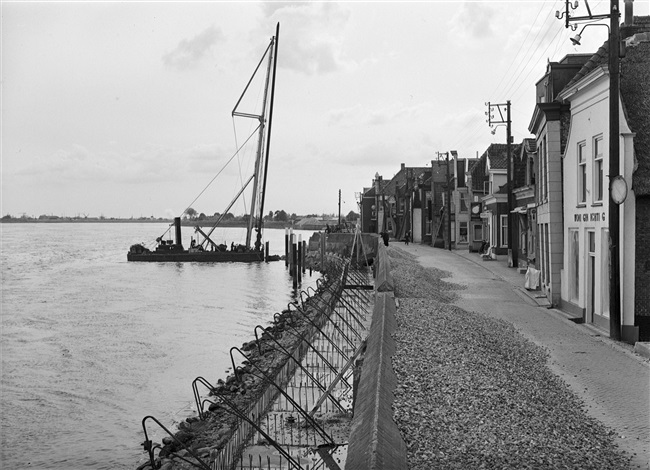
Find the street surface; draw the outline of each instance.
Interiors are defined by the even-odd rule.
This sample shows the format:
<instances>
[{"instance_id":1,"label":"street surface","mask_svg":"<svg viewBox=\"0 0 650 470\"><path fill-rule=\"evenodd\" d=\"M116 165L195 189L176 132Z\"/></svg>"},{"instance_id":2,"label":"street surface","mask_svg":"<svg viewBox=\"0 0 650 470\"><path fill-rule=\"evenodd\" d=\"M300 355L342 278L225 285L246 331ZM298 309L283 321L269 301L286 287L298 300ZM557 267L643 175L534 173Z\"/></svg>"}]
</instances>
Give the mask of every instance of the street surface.
<instances>
[{"instance_id":1,"label":"street surface","mask_svg":"<svg viewBox=\"0 0 650 470\"><path fill-rule=\"evenodd\" d=\"M391 242L391 247L398 248L415 256L423 267L432 267L452 273L446 281L467 286L464 290L456 291L461 298L454 303L463 309L480 313L511 323L523 336L547 350L549 357L549 367L564 380L579 399L583 401L587 413L613 431L620 449L632 456L631 468L650 469L650 361L632 351L632 346L610 340L605 333L589 325L579 325L572 322L561 311L547 307L545 300L538 297L540 293L524 290L524 275L507 266L505 257L492 261L483 261L477 253L470 253L466 250L451 251L420 245Z\"/></svg>"}]
</instances>

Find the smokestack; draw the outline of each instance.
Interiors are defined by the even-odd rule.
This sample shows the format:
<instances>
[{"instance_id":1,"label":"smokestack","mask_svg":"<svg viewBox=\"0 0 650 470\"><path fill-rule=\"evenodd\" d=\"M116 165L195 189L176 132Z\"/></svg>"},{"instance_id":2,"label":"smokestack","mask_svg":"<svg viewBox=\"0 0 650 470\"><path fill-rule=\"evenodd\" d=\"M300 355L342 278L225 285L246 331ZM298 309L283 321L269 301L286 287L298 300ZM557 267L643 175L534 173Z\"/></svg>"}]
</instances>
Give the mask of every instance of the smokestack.
<instances>
[{"instance_id":1,"label":"smokestack","mask_svg":"<svg viewBox=\"0 0 650 470\"><path fill-rule=\"evenodd\" d=\"M177 216L174 220L175 230L176 245L178 245L182 246L181 227L181 218Z\"/></svg>"},{"instance_id":2,"label":"smokestack","mask_svg":"<svg viewBox=\"0 0 650 470\"><path fill-rule=\"evenodd\" d=\"M632 26L634 23L633 4L634 0L624 0L624 25L627 26Z\"/></svg>"}]
</instances>

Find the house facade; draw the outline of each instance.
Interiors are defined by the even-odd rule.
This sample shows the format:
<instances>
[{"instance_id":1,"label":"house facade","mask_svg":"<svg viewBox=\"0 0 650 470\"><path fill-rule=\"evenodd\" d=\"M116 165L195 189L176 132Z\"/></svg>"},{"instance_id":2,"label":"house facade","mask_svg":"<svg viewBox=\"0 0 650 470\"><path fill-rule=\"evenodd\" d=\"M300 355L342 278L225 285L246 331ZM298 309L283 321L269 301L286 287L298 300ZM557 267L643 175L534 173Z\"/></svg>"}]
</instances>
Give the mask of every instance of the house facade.
<instances>
[{"instance_id":1,"label":"house facade","mask_svg":"<svg viewBox=\"0 0 650 470\"><path fill-rule=\"evenodd\" d=\"M605 43L559 95L559 99L570 104L571 123L566 148L563 157L564 183L564 265L561 297L563 309L571 311L604 330L610 329L610 270L609 205L613 203L609 196L609 116L609 85L608 54L609 44ZM650 89L650 34L642 33L628 39L626 57L621 59L621 87L619 111L619 135L614 137L620 141L619 170L630 188L626 199L620 206L620 275L618 281L620 290L621 334L623 340L634 343L641 337L648 337L648 297L650 252L637 244L643 237L644 227L648 227L648 192L643 190L644 180L634 185L639 162L648 162L647 133L650 128L650 103L636 100ZM625 92L630 89L637 90L632 95Z\"/></svg>"},{"instance_id":2,"label":"house facade","mask_svg":"<svg viewBox=\"0 0 650 470\"><path fill-rule=\"evenodd\" d=\"M472 234L472 244L474 248L477 246L476 239L480 234L493 248L493 252L498 255L508 255L508 224L509 214L508 210L507 177L507 144L491 144L469 171L468 181L471 189L470 200L470 211L477 212L479 201L481 210L478 215L481 222L481 228L476 227L479 222L475 217L470 219Z\"/></svg>"},{"instance_id":3,"label":"house facade","mask_svg":"<svg viewBox=\"0 0 650 470\"><path fill-rule=\"evenodd\" d=\"M517 239L516 249L517 253L518 267L523 268L530 266L535 266L537 247L537 209L535 197L535 162L536 148L534 139L524 139L519 146L519 151L513 158L513 185L514 207L511 212L513 213L514 235Z\"/></svg>"},{"instance_id":4,"label":"house facade","mask_svg":"<svg viewBox=\"0 0 650 470\"><path fill-rule=\"evenodd\" d=\"M563 217L562 156L566 142L569 118L569 104L556 100L557 95L590 58L589 54L567 55L558 62L549 62L546 73L536 84L536 105L528 130L536 136L535 142L536 152L536 197L537 247L534 267L540 271L540 287L552 305L560 305L562 284L561 274L564 260Z\"/></svg>"}]
</instances>

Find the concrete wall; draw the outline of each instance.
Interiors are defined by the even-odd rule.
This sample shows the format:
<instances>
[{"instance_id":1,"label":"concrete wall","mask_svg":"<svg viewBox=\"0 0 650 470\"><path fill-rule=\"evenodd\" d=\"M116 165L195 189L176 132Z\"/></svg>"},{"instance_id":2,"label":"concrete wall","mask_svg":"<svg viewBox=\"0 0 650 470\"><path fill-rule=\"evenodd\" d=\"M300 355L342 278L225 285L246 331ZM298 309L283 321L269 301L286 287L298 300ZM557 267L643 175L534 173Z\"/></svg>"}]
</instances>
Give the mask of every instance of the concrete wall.
<instances>
[{"instance_id":1,"label":"concrete wall","mask_svg":"<svg viewBox=\"0 0 650 470\"><path fill-rule=\"evenodd\" d=\"M393 391L397 386L397 379L393 371L391 358L395 351L395 344L392 335L396 328L395 312L396 308L390 272L390 263L385 247L380 244L376 261L376 294L371 327L367 339L367 345L355 405L345 470L388 470L407 469L406 447L398 428L393 419L392 403L394 399Z\"/></svg>"},{"instance_id":2,"label":"concrete wall","mask_svg":"<svg viewBox=\"0 0 650 470\"><path fill-rule=\"evenodd\" d=\"M308 244L308 250L312 252L320 252L320 242L321 236L326 236L326 251L330 253L335 253L345 257L350 256L355 237L355 233L333 233L315 232L310 238ZM361 259L365 255L368 259L372 259L376 257L379 237L377 234L361 233L360 235L362 242L363 250L360 255Z\"/></svg>"}]
</instances>

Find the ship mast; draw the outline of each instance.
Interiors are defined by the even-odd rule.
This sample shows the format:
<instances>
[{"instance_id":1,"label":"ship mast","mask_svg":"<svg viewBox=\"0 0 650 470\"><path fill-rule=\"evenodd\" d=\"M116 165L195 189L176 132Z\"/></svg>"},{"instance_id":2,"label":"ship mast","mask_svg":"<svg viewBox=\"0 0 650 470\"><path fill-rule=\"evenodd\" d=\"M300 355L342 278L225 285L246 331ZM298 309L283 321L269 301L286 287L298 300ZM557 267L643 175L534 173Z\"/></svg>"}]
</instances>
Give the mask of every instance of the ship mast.
<instances>
[{"instance_id":1,"label":"ship mast","mask_svg":"<svg viewBox=\"0 0 650 470\"><path fill-rule=\"evenodd\" d=\"M259 250L261 246L261 242L263 218L264 194L266 187L266 173L268 169L268 162L275 82L275 74L277 62L277 42L279 31L279 22L276 27L276 34L271 41L232 112L233 116L252 118L259 120L259 138L253 178L254 177L249 220L247 225L246 246L250 247L253 225L257 218L256 227L257 236L254 249ZM266 56L268 60L261 115L238 112L237 109ZM267 102L270 103L268 109L268 124L266 118ZM269 100L269 81L271 85ZM256 207L259 198L259 208ZM266 134L266 143L264 138Z\"/></svg>"},{"instance_id":2,"label":"ship mast","mask_svg":"<svg viewBox=\"0 0 650 470\"><path fill-rule=\"evenodd\" d=\"M278 22L276 26L275 44L273 56L273 71L271 87L271 92L269 110L269 116L267 134L266 152L264 162L263 181L261 194L260 207L259 211L260 215L258 220L257 233L255 245L255 250L260 250L261 246L262 228L263 224L264 204L266 189L267 176L270 146L274 100L277 63L277 56L279 37L279 30L280 26Z\"/></svg>"}]
</instances>

